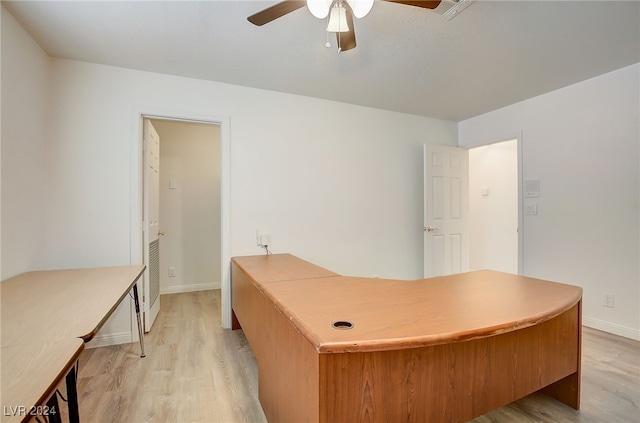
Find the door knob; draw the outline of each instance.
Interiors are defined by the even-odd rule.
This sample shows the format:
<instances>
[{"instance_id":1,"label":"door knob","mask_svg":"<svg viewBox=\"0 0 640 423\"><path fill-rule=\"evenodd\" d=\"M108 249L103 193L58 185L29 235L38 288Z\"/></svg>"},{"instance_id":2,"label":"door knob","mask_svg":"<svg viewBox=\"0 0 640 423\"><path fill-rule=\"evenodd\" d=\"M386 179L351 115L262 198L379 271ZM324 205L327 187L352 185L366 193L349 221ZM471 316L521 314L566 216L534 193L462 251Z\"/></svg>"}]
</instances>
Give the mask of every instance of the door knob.
<instances>
[{"instance_id":1,"label":"door knob","mask_svg":"<svg viewBox=\"0 0 640 423\"><path fill-rule=\"evenodd\" d=\"M164 232L160 231L158 232L158 236L163 236L166 234Z\"/></svg>"},{"instance_id":2,"label":"door knob","mask_svg":"<svg viewBox=\"0 0 640 423\"><path fill-rule=\"evenodd\" d=\"M427 226L429 227L425 227L425 230L428 232L432 232L437 231L440 229L436 227Z\"/></svg>"}]
</instances>

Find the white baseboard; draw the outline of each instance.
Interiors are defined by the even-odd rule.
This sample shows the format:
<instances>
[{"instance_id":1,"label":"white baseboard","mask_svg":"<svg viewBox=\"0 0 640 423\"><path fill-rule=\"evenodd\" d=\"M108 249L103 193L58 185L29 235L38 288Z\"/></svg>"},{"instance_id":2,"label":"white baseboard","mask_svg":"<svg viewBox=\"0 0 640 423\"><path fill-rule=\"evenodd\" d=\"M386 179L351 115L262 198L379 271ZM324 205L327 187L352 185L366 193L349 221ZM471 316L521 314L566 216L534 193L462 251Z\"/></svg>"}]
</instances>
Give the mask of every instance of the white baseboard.
<instances>
[{"instance_id":1,"label":"white baseboard","mask_svg":"<svg viewBox=\"0 0 640 423\"><path fill-rule=\"evenodd\" d=\"M190 292L210 290L221 289L221 282L210 282L212 283L195 284L177 285L166 287L161 288L160 294L170 294Z\"/></svg>"},{"instance_id":2,"label":"white baseboard","mask_svg":"<svg viewBox=\"0 0 640 423\"><path fill-rule=\"evenodd\" d=\"M584 316L583 315L582 321L584 326L610 333L624 337L640 341L640 330L638 330L620 325Z\"/></svg>"},{"instance_id":3,"label":"white baseboard","mask_svg":"<svg viewBox=\"0 0 640 423\"><path fill-rule=\"evenodd\" d=\"M94 348L137 342L137 333L135 341L132 332L122 332L118 333L99 335L95 336L90 342L86 344L85 348ZM182 285L167 287L161 290L160 294L170 294L208 290L221 289L221 282L213 282L213 283Z\"/></svg>"},{"instance_id":4,"label":"white baseboard","mask_svg":"<svg viewBox=\"0 0 640 423\"><path fill-rule=\"evenodd\" d=\"M134 342L132 336L132 332L123 332L119 333L99 335L95 336L90 342L86 344L85 348L94 348L121 344L130 343Z\"/></svg>"}]
</instances>

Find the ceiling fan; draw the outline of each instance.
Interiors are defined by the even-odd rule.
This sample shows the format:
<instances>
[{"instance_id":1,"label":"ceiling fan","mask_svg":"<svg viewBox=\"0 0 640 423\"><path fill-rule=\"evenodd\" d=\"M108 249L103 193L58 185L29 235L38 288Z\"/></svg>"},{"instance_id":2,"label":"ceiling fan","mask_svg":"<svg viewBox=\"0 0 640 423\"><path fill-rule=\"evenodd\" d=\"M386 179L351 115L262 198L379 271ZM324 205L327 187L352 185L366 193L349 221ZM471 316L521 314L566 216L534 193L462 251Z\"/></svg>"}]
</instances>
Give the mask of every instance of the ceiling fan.
<instances>
[{"instance_id":1,"label":"ceiling fan","mask_svg":"<svg viewBox=\"0 0 640 423\"><path fill-rule=\"evenodd\" d=\"M353 17L360 18L366 16L373 6L374 0L285 0L248 17L248 21L257 26L261 26L305 6L306 5L311 13L316 17L321 19L328 18L327 32L336 32L338 52L346 51L356 47L356 42ZM381 0L389 2L430 9L434 9L440 4L441 0Z\"/></svg>"}]
</instances>

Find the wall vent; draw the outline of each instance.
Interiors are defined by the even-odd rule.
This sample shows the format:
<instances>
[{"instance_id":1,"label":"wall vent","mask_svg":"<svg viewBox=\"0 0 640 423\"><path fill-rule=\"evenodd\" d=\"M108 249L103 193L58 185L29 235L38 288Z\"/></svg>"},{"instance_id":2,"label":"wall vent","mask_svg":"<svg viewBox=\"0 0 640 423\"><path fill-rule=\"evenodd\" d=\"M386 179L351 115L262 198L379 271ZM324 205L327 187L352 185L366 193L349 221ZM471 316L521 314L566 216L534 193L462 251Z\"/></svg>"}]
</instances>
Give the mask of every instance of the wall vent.
<instances>
[{"instance_id":1,"label":"wall vent","mask_svg":"<svg viewBox=\"0 0 640 423\"><path fill-rule=\"evenodd\" d=\"M157 299L159 295L160 289L159 287L160 283L159 266L159 238L149 244L149 295L150 299L149 304L149 309L151 309Z\"/></svg>"},{"instance_id":2,"label":"wall vent","mask_svg":"<svg viewBox=\"0 0 640 423\"><path fill-rule=\"evenodd\" d=\"M432 10L433 11L444 16L447 20L451 20L476 0L442 0L439 6Z\"/></svg>"}]
</instances>

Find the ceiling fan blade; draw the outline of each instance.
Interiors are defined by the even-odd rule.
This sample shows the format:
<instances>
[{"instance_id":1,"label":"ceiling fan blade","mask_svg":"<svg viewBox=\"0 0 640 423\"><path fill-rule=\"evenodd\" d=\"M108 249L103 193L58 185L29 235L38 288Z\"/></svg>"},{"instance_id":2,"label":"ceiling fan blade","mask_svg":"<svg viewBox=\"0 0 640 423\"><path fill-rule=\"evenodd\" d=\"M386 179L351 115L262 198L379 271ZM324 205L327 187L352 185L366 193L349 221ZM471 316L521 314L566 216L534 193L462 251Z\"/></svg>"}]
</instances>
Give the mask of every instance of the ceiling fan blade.
<instances>
[{"instance_id":1,"label":"ceiling fan blade","mask_svg":"<svg viewBox=\"0 0 640 423\"><path fill-rule=\"evenodd\" d=\"M248 21L258 26L261 26L294 11L305 6L307 1L299 0L286 0L278 3L255 14L248 17Z\"/></svg>"},{"instance_id":2,"label":"ceiling fan blade","mask_svg":"<svg viewBox=\"0 0 640 423\"><path fill-rule=\"evenodd\" d=\"M338 45L340 49L340 52L346 51L352 49L356 47L356 43L355 30L352 12L350 8L347 6L345 16L346 16L347 24L350 30L347 32L337 32L336 34Z\"/></svg>"},{"instance_id":3,"label":"ceiling fan blade","mask_svg":"<svg viewBox=\"0 0 640 423\"><path fill-rule=\"evenodd\" d=\"M439 0L382 0L384 1L403 4L408 5L424 8L430 9L434 9L442 2Z\"/></svg>"}]
</instances>

